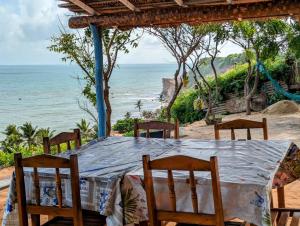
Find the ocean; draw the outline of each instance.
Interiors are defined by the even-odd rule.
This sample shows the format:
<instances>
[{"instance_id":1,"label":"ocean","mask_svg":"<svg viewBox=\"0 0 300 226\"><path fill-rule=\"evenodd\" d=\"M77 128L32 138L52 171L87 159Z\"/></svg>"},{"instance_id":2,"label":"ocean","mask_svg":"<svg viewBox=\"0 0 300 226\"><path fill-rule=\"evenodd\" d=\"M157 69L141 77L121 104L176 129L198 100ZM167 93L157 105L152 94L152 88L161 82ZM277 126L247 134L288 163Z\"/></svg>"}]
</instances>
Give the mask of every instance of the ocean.
<instances>
[{"instance_id":1,"label":"ocean","mask_svg":"<svg viewBox=\"0 0 300 226\"><path fill-rule=\"evenodd\" d=\"M49 127L57 132L64 131L75 128L77 123L83 118L91 121L89 116L79 108L78 101L84 104L85 100L81 92L84 82L75 78L82 74L80 69L74 65L35 65L33 66L0 66L0 132L2 132L8 124L15 124L19 126L26 122L30 122L34 125L40 127ZM112 110L113 108L112 119L113 124L117 120L123 117L126 112L131 112L135 117L139 115L138 109L135 108L135 104L138 100L142 101L142 110L154 110L160 107L159 96L162 90L162 78L171 78L176 65L168 64L160 64L152 65L148 65L120 65L114 71L110 81Z\"/></svg>"}]
</instances>

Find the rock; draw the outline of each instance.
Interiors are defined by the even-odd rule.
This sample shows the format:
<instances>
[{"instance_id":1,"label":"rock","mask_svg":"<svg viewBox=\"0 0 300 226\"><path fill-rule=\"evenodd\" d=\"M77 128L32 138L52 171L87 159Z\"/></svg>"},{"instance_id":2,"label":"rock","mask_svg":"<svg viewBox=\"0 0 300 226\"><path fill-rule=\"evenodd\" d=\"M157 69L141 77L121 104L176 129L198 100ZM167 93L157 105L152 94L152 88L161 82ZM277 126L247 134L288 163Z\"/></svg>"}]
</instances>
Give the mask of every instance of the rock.
<instances>
[{"instance_id":1,"label":"rock","mask_svg":"<svg viewBox=\"0 0 300 226\"><path fill-rule=\"evenodd\" d=\"M298 104L293 101L285 100L281 101L280 101L270 106L263 111L263 114L275 115L282 114L290 114L299 112L300 109L299 108Z\"/></svg>"},{"instance_id":2,"label":"rock","mask_svg":"<svg viewBox=\"0 0 300 226\"><path fill-rule=\"evenodd\" d=\"M164 101L168 102L171 98L175 90L175 81L174 79L164 78L162 79L163 85L162 96Z\"/></svg>"},{"instance_id":3,"label":"rock","mask_svg":"<svg viewBox=\"0 0 300 226\"><path fill-rule=\"evenodd\" d=\"M228 113L237 113L244 112L246 109L245 103L245 99L242 97L232 97L232 98L226 101L225 103L225 107Z\"/></svg>"}]
</instances>

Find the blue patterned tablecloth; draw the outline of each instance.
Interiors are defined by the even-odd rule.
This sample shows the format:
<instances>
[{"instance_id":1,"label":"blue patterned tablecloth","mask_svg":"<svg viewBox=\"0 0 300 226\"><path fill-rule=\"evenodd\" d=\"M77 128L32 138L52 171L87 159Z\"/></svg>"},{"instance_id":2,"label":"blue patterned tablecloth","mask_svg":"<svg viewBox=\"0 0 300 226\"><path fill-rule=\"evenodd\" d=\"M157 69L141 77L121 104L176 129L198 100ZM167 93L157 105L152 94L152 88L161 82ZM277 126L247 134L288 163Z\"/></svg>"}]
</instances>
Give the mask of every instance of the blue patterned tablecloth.
<instances>
[{"instance_id":1,"label":"blue patterned tablecloth","mask_svg":"<svg viewBox=\"0 0 300 226\"><path fill-rule=\"evenodd\" d=\"M142 184L142 156L149 153L152 159L167 156L181 154L206 159L213 155L218 157L223 200L225 211L225 217L238 217L261 226L269 225L270 216L270 200L269 196L275 174L290 149L291 142L285 141L215 141L156 139L116 137L110 137L105 139L93 141L79 150L71 152L78 154L80 181L80 188L82 204L82 208L99 212L107 217L107 226L114 226L131 225L147 219L147 212L145 194ZM54 171L39 169L42 205L57 205L55 190ZM14 178L11 183L4 215L3 226L18 225L17 217L15 182ZM188 187L185 182L186 174L176 174L174 178L178 181L179 205L181 210L188 211L190 206ZM162 201L158 206L168 208L168 198L164 173L153 174L158 183L156 187ZM68 171L61 171L63 178L63 202L66 206L71 204L70 183ZM208 185L209 179L206 175L196 174L198 181L197 191L199 195L210 194L210 189ZM34 203L32 176L31 172L27 170L25 176L27 200ZM200 209L208 212L212 212L211 197L207 195L208 199ZM70 151L59 155L63 157L69 157Z\"/></svg>"}]
</instances>

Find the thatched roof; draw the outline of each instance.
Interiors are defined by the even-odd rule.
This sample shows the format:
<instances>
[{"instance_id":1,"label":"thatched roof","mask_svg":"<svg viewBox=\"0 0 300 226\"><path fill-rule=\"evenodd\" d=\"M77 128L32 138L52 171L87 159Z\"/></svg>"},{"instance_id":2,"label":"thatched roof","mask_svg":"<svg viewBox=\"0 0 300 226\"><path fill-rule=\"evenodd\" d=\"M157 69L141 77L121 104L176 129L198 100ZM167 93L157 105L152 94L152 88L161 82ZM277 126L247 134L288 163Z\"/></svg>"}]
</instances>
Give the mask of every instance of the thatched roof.
<instances>
[{"instance_id":1,"label":"thatched roof","mask_svg":"<svg viewBox=\"0 0 300 226\"><path fill-rule=\"evenodd\" d=\"M117 27L124 29L138 27L161 26L175 26L182 23L191 24L197 24L211 22L220 22L236 20L249 19L293 16L299 19L300 15L300 0L61 0L60 7L67 8L77 15L69 19L69 26L72 28L82 28L87 26L92 23L104 27Z\"/></svg>"}]
</instances>

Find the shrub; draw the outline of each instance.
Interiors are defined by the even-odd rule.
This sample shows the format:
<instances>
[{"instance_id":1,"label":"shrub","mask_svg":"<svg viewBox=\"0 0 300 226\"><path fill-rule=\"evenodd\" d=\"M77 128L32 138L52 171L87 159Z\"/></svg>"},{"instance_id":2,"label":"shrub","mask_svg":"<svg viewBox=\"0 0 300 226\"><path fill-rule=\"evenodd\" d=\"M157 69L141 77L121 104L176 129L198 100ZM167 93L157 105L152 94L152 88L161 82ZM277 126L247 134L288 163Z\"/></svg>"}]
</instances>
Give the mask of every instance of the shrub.
<instances>
[{"instance_id":1,"label":"shrub","mask_svg":"<svg viewBox=\"0 0 300 226\"><path fill-rule=\"evenodd\" d=\"M198 98L198 94L197 91L192 89L181 93L177 98L171 110L171 114L173 118L177 118L180 122L181 123L191 123L198 120L201 120L205 115L204 111L200 110L194 109L194 101Z\"/></svg>"},{"instance_id":2,"label":"shrub","mask_svg":"<svg viewBox=\"0 0 300 226\"><path fill-rule=\"evenodd\" d=\"M22 155L22 157L29 157L33 155L43 154L43 150L42 146L38 146L33 148L24 147L20 146L16 146L16 147L11 153L0 151L0 166L2 166L6 167L14 165L14 154L17 153L21 153Z\"/></svg>"},{"instance_id":3,"label":"shrub","mask_svg":"<svg viewBox=\"0 0 300 226\"><path fill-rule=\"evenodd\" d=\"M125 118L123 119L117 120L116 124L113 125L113 130L117 131L121 133L124 133L132 131L134 128L134 123L135 119L133 118ZM141 121L140 119L139 121Z\"/></svg>"},{"instance_id":4,"label":"shrub","mask_svg":"<svg viewBox=\"0 0 300 226\"><path fill-rule=\"evenodd\" d=\"M134 135L134 131L132 130L132 131L126 132L122 135L125 137L133 137Z\"/></svg>"}]
</instances>

